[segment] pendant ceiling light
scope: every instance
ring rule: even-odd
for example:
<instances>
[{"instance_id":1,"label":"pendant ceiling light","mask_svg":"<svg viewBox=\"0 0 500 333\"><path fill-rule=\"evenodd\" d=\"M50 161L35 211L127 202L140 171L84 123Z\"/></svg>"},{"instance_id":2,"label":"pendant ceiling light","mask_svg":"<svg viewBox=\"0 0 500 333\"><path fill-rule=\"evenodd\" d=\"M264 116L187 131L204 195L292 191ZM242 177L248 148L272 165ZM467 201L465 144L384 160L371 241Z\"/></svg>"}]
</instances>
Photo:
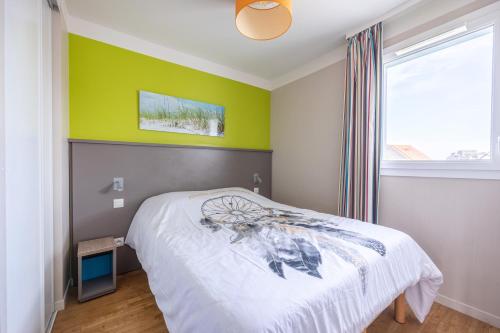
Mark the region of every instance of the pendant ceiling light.
<instances>
[{"instance_id":1,"label":"pendant ceiling light","mask_svg":"<svg viewBox=\"0 0 500 333\"><path fill-rule=\"evenodd\" d=\"M268 40L276 38L287 32L292 22L292 0L257 1L253 0L236 0L236 25L239 31L244 35L250 38L258 40Z\"/></svg>"}]
</instances>

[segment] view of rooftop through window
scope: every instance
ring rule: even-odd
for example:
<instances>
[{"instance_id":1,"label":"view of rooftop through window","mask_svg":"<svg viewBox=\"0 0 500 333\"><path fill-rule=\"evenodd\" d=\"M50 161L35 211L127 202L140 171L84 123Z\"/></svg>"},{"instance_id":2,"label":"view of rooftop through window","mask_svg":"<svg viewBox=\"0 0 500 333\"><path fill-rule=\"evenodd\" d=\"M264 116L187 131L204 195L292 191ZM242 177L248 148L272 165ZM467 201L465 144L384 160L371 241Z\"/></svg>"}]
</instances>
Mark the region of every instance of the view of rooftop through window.
<instances>
[{"instance_id":1,"label":"view of rooftop through window","mask_svg":"<svg viewBox=\"0 0 500 333\"><path fill-rule=\"evenodd\" d=\"M492 73L493 51L493 28L490 27L395 60L385 64L386 77L385 116L385 147L383 156L384 160L489 160L491 147Z\"/></svg>"}]
</instances>

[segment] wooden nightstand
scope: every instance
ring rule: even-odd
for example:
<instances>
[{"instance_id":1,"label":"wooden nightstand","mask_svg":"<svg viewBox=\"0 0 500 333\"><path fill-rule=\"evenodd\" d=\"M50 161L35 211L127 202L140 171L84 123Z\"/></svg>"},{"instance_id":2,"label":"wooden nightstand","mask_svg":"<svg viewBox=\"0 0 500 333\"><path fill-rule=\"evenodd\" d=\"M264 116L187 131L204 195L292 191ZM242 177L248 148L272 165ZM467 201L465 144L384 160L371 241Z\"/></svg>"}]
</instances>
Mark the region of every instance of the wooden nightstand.
<instances>
[{"instance_id":1,"label":"wooden nightstand","mask_svg":"<svg viewBox=\"0 0 500 333\"><path fill-rule=\"evenodd\" d=\"M98 239L80 242L78 244L78 300L82 302L110 293L116 290L116 245L112 237Z\"/></svg>"}]
</instances>

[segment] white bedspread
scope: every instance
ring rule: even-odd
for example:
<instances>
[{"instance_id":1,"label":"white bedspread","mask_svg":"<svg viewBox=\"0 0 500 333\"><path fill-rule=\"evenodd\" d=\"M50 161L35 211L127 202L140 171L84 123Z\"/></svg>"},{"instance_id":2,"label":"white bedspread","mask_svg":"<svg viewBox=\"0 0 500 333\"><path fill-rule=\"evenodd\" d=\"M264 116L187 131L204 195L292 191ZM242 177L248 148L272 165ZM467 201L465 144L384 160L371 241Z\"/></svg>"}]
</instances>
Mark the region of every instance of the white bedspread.
<instances>
[{"instance_id":1,"label":"white bedspread","mask_svg":"<svg viewBox=\"0 0 500 333\"><path fill-rule=\"evenodd\" d=\"M232 188L201 192L177 192L160 195L146 200L137 212L127 236L126 243L136 250L139 260L147 274L150 286L171 333L214 332L254 333L259 332L361 332L401 293L406 290L406 299L420 321L424 320L442 283L442 274L420 247L407 235L393 229L279 204L244 189Z\"/></svg>"}]
</instances>

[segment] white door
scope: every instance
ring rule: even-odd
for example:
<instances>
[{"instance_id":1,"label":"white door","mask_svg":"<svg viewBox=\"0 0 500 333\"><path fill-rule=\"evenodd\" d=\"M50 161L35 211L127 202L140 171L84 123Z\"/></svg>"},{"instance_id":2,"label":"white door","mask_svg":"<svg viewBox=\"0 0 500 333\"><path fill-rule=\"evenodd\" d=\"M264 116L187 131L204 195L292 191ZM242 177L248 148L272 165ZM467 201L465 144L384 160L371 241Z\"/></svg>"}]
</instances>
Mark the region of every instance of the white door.
<instances>
[{"instance_id":1,"label":"white door","mask_svg":"<svg viewBox=\"0 0 500 333\"><path fill-rule=\"evenodd\" d=\"M4 151L2 165L3 195L0 195L0 214L3 204L5 225L3 232L5 243L3 257L5 283L0 288L0 297L3 289L5 293L3 308L0 304L1 328L10 333L20 333L43 332L46 328L53 311L52 260L52 204L51 101L50 13L45 0L0 0L2 7L0 21L3 26L0 49L4 57L0 73L4 85L2 106L4 110L2 114L3 131L0 137L0 154Z\"/></svg>"},{"instance_id":2,"label":"white door","mask_svg":"<svg viewBox=\"0 0 500 333\"><path fill-rule=\"evenodd\" d=\"M6 196L5 179L5 130L4 126L5 120L5 101L4 97L5 85L5 67L4 63L5 45L4 41L5 31L5 25L0 23L0 333L6 333L6 250L6 230L5 207ZM5 5L4 0L0 0L0 22L4 22L5 13L4 12Z\"/></svg>"}]
</instances>

